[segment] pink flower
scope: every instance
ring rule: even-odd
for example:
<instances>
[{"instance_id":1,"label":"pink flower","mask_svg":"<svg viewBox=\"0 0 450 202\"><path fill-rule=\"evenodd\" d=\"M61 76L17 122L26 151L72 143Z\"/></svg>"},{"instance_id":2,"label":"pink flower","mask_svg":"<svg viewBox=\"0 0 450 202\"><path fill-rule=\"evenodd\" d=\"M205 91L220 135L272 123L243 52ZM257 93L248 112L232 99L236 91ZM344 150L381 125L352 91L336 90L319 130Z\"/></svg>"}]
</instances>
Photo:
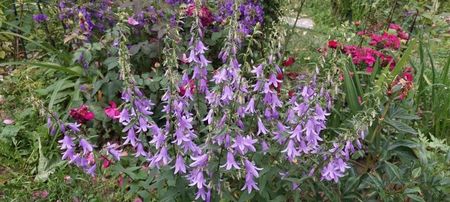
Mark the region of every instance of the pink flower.
<instances>
[{"instance_id":1,"label":"pink flower","mask_svg":"<svg viewBox=\"0 0 450 202\"><path fill-rule=\"evenodd\" d=\"M118 108L117 107L116 103L114 101L110 101L109 103L110 105L104 109L105 114L110 118L113 119L118 119L120 116L120 112Z\"/></svg>"},{"instance_id":2,"label":"pink flower","mask_svg":"<svg viewBox=\"0 0 450 202\"><path fill-rule=\"evenodd\" d=\"M389 29L392 29L398 31L402 31L402 27L401 26L397 24L392 23L389 25Z\"/></svg>"},{"instance_id":3,"label":"pink flower","mask_svg":"<svg viewBox=\"0 0 450 202\"><path fill-rule=\"evenodd\" d=\"M398 33L397 31L397 35L400 39L407 40L409 39L409 34L403 31L399 31Z\"/></svg>"},{"instance_id":4,"label":"pink flower","mask_svg":"<svg viewBox=\"0 0 450 202\"><path fill-rule=\"evenodd\" d=\"M134 19L133 17L129 17L128 20L128 24L135 26L140 24L139 23L139 22Z\"/></svg>"},{"instance_id":5,"label":"pink flower","mask_svg":"<svg viewBox=\"0 0 450 202\"><path fill-rule=\"evenodd\" d=\"M14 120L10 119L4 119L3 122L5 125L11 125L15 123Z\"/></svg>"}]
</instances>

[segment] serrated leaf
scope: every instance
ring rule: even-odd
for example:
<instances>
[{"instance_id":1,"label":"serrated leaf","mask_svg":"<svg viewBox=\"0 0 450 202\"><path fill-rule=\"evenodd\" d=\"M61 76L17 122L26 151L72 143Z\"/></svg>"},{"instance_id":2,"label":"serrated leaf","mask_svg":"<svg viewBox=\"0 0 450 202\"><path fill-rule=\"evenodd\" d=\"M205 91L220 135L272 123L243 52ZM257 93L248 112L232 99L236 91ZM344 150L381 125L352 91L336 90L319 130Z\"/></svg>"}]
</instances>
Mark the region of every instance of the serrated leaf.
<instances>
[{"instance_id":1,"label":"serrated leaf","mask_svg":"<svg viewBox=\"0 0 450 202\"><path fill-rule=\"evenodd\" d=\"M401 108L395 108L390 114L390 118L393 119L411 120L419 120L420 118L420 117L414 114L409 114L405 109Z\"/></svg>"},{"instance_id":2,"label":"serrated leaf","mask_svg":"<svg viewBox=\"0 0 450 202\"><path fill-rule=\"evenodd\" d=\"M397 131L405 133L414 134L418 134L416 130L413 129L413 128L406 124L400 121L389 119L387 118L383 121L386 123L390 125L396 129Z\"/></svg>"}]
</instances>

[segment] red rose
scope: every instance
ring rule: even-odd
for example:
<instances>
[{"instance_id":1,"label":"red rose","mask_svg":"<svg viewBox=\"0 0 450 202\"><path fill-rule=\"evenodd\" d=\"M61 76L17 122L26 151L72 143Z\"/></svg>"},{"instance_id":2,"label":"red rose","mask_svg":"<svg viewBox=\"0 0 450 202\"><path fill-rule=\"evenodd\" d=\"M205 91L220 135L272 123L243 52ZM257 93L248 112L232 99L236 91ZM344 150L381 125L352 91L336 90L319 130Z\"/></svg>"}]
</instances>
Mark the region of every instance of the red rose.
<instances>
[{"instance_id":1,"label":"red rose","mask_svg":"<svg viewBox=\"0 0 450 202\"><path fill-rule=\"evenodd\" d=\"M284 67L288 67L292 65L294 62L295 64L295 59L293 57L289 57L288 59L282 62L282 64Z\"/></svg>"},{"instance_id":2,"label":"red rose","mask_svg":"<svg viewBox=\"0 0 450 202\"><path fill-rule=\"evenodd\" d=\"M328 47L334 49L335 49L339 46L341 45L335 40L331 40L329 41L328 42Z\"/></svg>"}]
</instances>

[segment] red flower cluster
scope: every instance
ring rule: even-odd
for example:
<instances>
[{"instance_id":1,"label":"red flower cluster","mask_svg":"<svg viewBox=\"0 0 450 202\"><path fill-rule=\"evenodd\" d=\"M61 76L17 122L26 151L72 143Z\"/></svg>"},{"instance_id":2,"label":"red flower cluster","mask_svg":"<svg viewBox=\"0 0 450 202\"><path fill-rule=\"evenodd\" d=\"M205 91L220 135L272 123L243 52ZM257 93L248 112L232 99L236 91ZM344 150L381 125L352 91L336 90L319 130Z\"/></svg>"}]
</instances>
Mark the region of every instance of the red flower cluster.
<instances>
[{"instance_id":1,"label":"red flower cluster","mask_svg":"<svg viewBox=\"0 0 450 202\"><path fill-rule=\"evenodd\" d=\"M407 40L409 39L409 34L403 30L401 26L396 24L391 23L389 27L391 29L396 31L397 33L397 35L400 39Z\"/></svg>"},{"instance_id":2,"label":"red flower cluster","mask_svg":"<svg viewBox=\"0 0 450 202\"><path fill-rule=\"evenodd\" d=\"M79 108L75 108L70 110L70 116L74 119L79 123L86 123L86 122L91 120L95 118L95 116L93 112L89 111L87 106L85 105L81 105Z\"/></svg>"},{"instance_id":3,"label":"red flower cluster","mask_svg":"<svg viewBox=\"0 0 450 202\"><path fill-rule=\"evenodd\" d=\"M292 65L294 62L295 64L295 58L291 57L288 58L288 59L282 62L282 64L284 67L288 67Z\"/></svg>"},{"instance_id":4,"label":"red flower cluster","mask_svg":"<svg viewBox=\"0 0 450 202\"><path fill-rule=\"evenodd\" d=\"M387 93L389 96L397 92L399 92L399 99L402 100L407 96L409 91L412 89L413 85L414 76L413 75L413 70L411 67L407 67L391 84L388 89Z\"/></svg>"},{"instance_id":5,"label":"red flower cluster","mask_svg":"<svg viewBox=\"0 0 450 202\"><path fill-rule=\"evenodd\" d=\"M214 19L214 18L211 12L208 7L204 6L202 6L198 12L198 16L200 17L201 24L206 27L213 23ZM186 12L186 14L189 16L193 16L196 8L196 6L195 4L191 4L187 7Z\"/></svg>"},{"instance_id":6,"label":"red flower cluster","mask_svg":"<svg viewBox=\"0 0 450 202\"><path fill-rule=\"evenodd\" d=\"M179 86L179 88L178 92L180 96L184 96L186 93L188 89L191 95L195 93L195 89L196 87L195 82L194 80L190 80L186 85L183 85Z\"/></svg>"},{"instance_id":7,"label":"red flower cluster","mask_svg":"<svg viewBox=\"0 0 450 202\"><path fill-rule=\"evenodd\" d=\"M368 34L367 32L363 31L358 32L358 35L370 35L370 40L369 45L375 47L376 49L369 47L360 47L353 45L346 45L344 46L337 41L333 40L328 41L328 47L333 49L337 49L348 55L350 55L354 64L366 67L366 71L370 74L373 70L373 66L378 58L382 67L389 66L391 70L395 67L396 63L394 59L391 55L386 54L382 52L383 49L387 49L398 50L401 45L401 39L407 39L409 36L399 25L395 24L390 24L390 29L397 31L397 35L391 34L385 32L381 35L372 33L373 34Z\"/></svg>"},{"instance_id":8,"label":"red flower cluster","mask_svg":"<svg viewBox=\"0 0 450 202\"><path fill-rule=\"evenodd\" d=\"M400 38L399 38L395 35L384 32L382 35L376 34L372 34L371 36L371 40L369 43L369 45L373 46L379 49L391 49L398 50L400 47L401 41L400 43Z\"/></svg>"},{"instance_id":9,"label":"red flower cluster","mask_svg":"<svg viewBox=\"0 0 450 202\"><path fill-rule=\"evenodd\" d=\"M391 70L395 67L396 63L393 57L389 55L385 54L381 52L368 47L360 47L362 48L352 45L348 45L343 47L342 51L346 54L351 56L354 64L357 65L363 64L366 68L367 73L371 73L373 70L373 66L375 63L377 58L379 58L381 63L382 68L383 67L390 65L389 66Z\"/></svg>"}]
</instances>

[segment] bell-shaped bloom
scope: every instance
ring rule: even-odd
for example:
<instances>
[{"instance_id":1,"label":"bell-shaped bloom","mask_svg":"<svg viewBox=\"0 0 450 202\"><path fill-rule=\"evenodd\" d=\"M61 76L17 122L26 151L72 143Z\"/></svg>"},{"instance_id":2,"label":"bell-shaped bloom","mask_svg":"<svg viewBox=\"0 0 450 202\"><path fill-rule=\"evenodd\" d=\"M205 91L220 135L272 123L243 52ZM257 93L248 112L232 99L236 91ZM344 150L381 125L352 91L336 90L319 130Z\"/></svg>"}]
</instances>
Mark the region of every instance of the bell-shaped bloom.
<instances>
[{"instance_id":1,"label":"bell-shaped bloom","mask_svg":"<svg viewBox=\"0 0 450 202\"><path fill-rule=\"evenodd\" d=\"M262 118L258 118L258 124L257 122L258 128L257 135L262 134L260 133L264 134L267 134L268 132L268 131L264 125L261 119Z\"/></svg>"},{"instance_id":2,"label":"bell-shaped bloom","mask_svg":"<svg viewBox=\"0 0 450 202\"><path fill-rule=\"evenodd\" d=\"M135 131L133 127L132 127L128 130L127 135L127 137L123 137L123 139L125 139L124 145L131 143L132 146L135 147L138 140L136 137Z\"/></svg>"},{"instance_id":3,"label":"bell-shaped bloom","mask_svg":"<svg viewBox=\"0 0 450 202\"><path fill-rule=\"evenodd\" d=\"M182 155L178 154L176 160L174 168L175 168L174 174L181 173L186 173L186 167L184 159Z\"/></svg>"},{"instance_id":4,"label":"bell-shaped bloom","mask_svg":"<svg viewBox=\"0 0 450 202\"><path fill-rule=\"evenodd\" d=\"M206 165L208 161L208 155L206 154L202 154L204 155L194 156L196 157L192 156L191 157L191 158L194 162L189 165L191 167L201 167L206 166Z\"/></svg>"},{"instance_id":5,"label":"bell-shaped bloom","mask_svg":"<svg viewBox=\"0 0 450 202\"><path fill-rule=\"evenodd\" d=\"M189 175L188 174L188 179L190 182L189 186L196 186L199 190L206 186L206 179L204 177L203 171L200 169L193 169Z\"/></svg>"},{"instance_id":6,"label":"bell-shaped bloom","mask_svg":"<svg viewBox=\"0 0 450 202\"><path fill-rule=\"evenodd\" d=\"M136 158L140 156L147 157L147 153L145 152L144 147L142 143L137 143L136 148L136 153L134 155Z\"/></svg>"},{"instance_id":7,"label":"bell-shaped bloom","mask_svg":"<svg viewBox=\"0 0 450 202\"><path fill-rule=\"evenodd\" d=\"M74 146L73 140L76 138L71 138L70 136L66 135L65 135L62 140L57 141L61 144L61 149L63 150L73 148Z\"/></svg>"},{"instance_id":8,"label":"bell-shaped bloom","mask_svg":"<svg viewBox=\"0 0 450 202\"><path fill-rule=\"evenodd\" d=\"M221 168L225 167L226 170L229 170L234 167L236 169L240 169L239 165L236 163L233 153L229 151L227 154L227 156L226 163L224 165L220 166Z\"/></svg>"},{"instance_id":9,"label":"bell-shaped bloom","mask_svg":"<svg viewBox=\"0 0 450 202\"><path fill-rule=\"evenodd\" d=\"M151 159L149 166L151 167L155 167L160 168L160 166L163 166L168 164L171 160L171 159L168 154L167 148L165 146L163 147L162 147L158 154L157 154L152 158Z\"/></svg>"},{"instance_id":10,"label":"bell-shaped bloom","mask_svg":"<svg viewBox=\"0 0 450 202\"><path fill-rule=\"evenodd\" d=\"M245 112L248 113L255 113L255 99L252 97L249 101L245 109Z\"/></svg>"},{"instance_id":11,"label":"bell-shaped bloom","mask_svg":"<svg viewBox=\"0 0 450 202\"><path fill-rule=\"evenodd\" d=\"M288 141L287 147L283 150L282 149L282 153L286 153L290 161L294 160L299 154L297 150L296 150L294 141L292 139Z\"/></svg>"},{"instance_id":12,"label":"bell-shaped bloom","mask_svg":"<svg viewBox=\"0 0 450 202\"><path fill-rule=\"evenodd\" d=\"M93 151L93 147L88 141L83 138L81 140L80 138L79 144L83 150L83 154L86 154Z\"/></svg>"}]
</instances>

